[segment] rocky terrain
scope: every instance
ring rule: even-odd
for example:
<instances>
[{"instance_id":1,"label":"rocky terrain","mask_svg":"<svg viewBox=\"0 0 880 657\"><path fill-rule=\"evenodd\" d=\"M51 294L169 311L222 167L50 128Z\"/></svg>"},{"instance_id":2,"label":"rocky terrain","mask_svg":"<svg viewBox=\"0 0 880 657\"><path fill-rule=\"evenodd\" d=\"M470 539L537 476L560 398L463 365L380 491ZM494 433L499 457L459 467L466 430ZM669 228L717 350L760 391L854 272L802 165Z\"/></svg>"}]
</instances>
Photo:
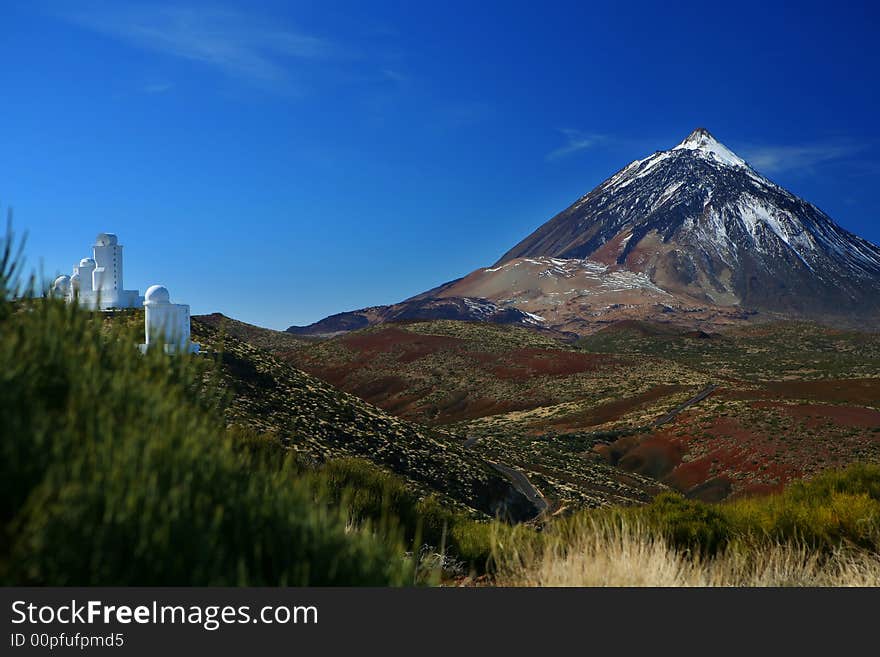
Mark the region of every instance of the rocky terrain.
<instances>
[{"instance_id":1,"label":"rocky terrain","mask_svg":"<svg viewBox=\"0 0 880 657\"><path fill-rule=\"evenodd\" d=\"M671 325L632 320L619 322L576 342L518 327L446 321L382 325L324 340L283 356L305 370L400 417L469 437L472 451L491 459L518 466L551 500L555 508L644 499L653 493L641 480L629 490L614 491L609 482L625 482L628 476L644 477L702 500L716 500L780 489L789 481L855 462L880 460L880 335L832 329L809 323L783 322L724 329L717 332L679 329ZM717 386L708 396L657 427L653 423L709 385Z\"/></svg>"},{"instance_id":2,"label":"rocky terrain","mask_svg":"<svg viewBox=\"0 0 880 657\"><path fill-rule=\"evenodd\" d=\"M319 461L336 457L355 456L365 458L404 477L414 490L422 494L435 494L453 504L464 506L487 515L508 514L516 518L533 516L531 505L512 488L509 482L478 457L465 450L458 438L446 432L422 428L390 415L291 366L265 350L241 340L205 321L193 317L193 338L201 344L205 354L219 358L220 385L229 395L228 423L244 425L259 432L274 434L281 442L305 457ZM256 339L267 334L256 329L249 334Z\"/></svg>"},{"instance_id":3,"label":"rocky terrain","mask_svg":"<svg viewBox=\"0 0 880 657\"><path fill-rule=\"evenodd\" d=\"M192 318L194 339L207 346L209 353L222 343L224 384L231 394L230 421L273 433L296 450L319 459L342 456L361 456L406 477L419 493L439 495L491 515L501 501L523 517L533 513L531 506L509 491L509 477L501 477L495 465L522 471L551 502L554 512L569 503L578 506L601 506L613 503L644 503L668 487L648 477L623 471L591 455L567 454L552 467L532 467L537 461L522 458L519 448L495 450L492 437L469 433L466 420L519 407L533 410L535 403L517 383L523 376L541 382L547 373L578 375L592 371L613 358L565 352L565 343L530 330L465 322L412 323L386 329L379 327L289 350L289 335L228 320L217 314ZM230 336L233 331L270 347L262 348ZM379 370L383 373L362 387L345 373L368 380ZM545 402L569 397L560 386ZM553 362L563 353L572 353L573 361ZM485 368L489 358L496 362L495 368ZM397 371L401 376L393 380L387 371Z\"/></svg>"}]
</instances>

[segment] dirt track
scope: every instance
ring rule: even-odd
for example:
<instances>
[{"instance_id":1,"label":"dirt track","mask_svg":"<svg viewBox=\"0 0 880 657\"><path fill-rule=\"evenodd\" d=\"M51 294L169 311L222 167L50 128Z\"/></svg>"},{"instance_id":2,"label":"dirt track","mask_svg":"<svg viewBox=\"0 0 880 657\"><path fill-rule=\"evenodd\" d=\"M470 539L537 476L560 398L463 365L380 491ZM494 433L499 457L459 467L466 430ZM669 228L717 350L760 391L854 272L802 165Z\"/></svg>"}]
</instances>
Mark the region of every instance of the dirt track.
<instances>
[{"instance_id":1,"label":"dirt track","mask_svg":"<svg viewBox=\"0 0 880 657\"><path fill-rule=\"evenodd\" d=\"M487 461L491 466L510 480L515 489L523 495L531 502L538 512L536 518L542 515L549 509L549 505L546 500L540 492L528 479L524 473L509 466L495 462Z\"/></svg>"},{"instance_id":2,"label":"dirt track","mask_svg":"<svg viewBox=\"0 0 880 657\"><path fill-rule=\"evenodd\" d=\"M687 400L653 422L650 426L653 428L659 427L673 420L676 416L689 407L705 399L718 388L717 384L710 384L693 397Z\"/></svg>"}]
</instances>

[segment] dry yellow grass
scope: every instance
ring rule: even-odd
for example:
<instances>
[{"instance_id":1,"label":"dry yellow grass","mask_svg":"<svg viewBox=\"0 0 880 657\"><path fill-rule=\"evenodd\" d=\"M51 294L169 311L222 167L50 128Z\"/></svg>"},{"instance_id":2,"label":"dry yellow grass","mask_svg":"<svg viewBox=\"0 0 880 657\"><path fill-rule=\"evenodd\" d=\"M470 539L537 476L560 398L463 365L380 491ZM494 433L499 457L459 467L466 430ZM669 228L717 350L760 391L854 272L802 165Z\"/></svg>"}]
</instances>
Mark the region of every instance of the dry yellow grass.
<instances>
[{"instance_id":1,"label":"dry yellow grass","mask_svg":"<svg viewBox=\"0 0 880 657\"><path fill-rule=\"evenodd\" d=\"M771 544L739 550L730 550L713 558L696 559L673 549L663 540L638 527L613 528L586 522L566 538L550 536L537 550L520 552L513 558L503 559L497 580L498 585L537 587L601 587L605 586L662 587L770 587L789 586L826 587L880 586L880 555L858 550L842 549L823 556L807 548Z\"/></svg>"}]
</instances>

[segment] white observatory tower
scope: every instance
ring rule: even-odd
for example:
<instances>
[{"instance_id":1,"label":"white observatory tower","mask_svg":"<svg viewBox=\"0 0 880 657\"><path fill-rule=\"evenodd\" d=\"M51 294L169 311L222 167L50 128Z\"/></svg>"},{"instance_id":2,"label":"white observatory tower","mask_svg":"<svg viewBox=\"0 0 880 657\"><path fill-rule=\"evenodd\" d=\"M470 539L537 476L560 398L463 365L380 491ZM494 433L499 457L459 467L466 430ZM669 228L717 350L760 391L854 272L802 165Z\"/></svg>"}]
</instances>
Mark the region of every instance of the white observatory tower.
<instances>
[{"instance_id":1,"label":"white observatory tower","mask_svg":"<svg viewBox=\"0 0 880 657\"><path fill-rule=\"evenodd\" d=\"M130 308L138 306L141 300L137 290L123 290L123 247L118 242L117 235L110 233L99 233L92 248L94 257L82 259L74 268L72 276L61 275L54 281L53 292L57 295L72 301L76 300L85 307L98 310L106 310L114 308Z\"/></svg>"}]
</instances>

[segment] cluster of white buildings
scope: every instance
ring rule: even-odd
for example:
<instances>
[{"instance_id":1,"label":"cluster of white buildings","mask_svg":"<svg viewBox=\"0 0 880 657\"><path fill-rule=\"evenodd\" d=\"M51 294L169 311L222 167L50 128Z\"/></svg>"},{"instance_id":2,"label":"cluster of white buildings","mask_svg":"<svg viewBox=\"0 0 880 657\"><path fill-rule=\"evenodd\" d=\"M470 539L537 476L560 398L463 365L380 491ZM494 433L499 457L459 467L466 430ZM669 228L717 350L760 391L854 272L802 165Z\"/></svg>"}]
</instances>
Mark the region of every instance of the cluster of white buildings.
<instances>
[{"instance_id":1,"label":"cluster of white buildings","mask_svg":"<svg viewBox=\"0 0 880 657\"><path fill-rule=\"evenodd\" d=\"M145 310L145 343L139 346L142 351L155 347L161 347L167 352L198 352L200 345L190 342L190 305L171 303L168 289L161 285L154 285L147 289L145 296L141 297L138 290L125 290L123 284L123 249L114 233L99 233L93 246L93 257L81 259L78 265L74 265L72 275L62 275L56 278L52 287L53 294L93 310L109 311L143 306Z\"/></svg>"}]
</instances>

